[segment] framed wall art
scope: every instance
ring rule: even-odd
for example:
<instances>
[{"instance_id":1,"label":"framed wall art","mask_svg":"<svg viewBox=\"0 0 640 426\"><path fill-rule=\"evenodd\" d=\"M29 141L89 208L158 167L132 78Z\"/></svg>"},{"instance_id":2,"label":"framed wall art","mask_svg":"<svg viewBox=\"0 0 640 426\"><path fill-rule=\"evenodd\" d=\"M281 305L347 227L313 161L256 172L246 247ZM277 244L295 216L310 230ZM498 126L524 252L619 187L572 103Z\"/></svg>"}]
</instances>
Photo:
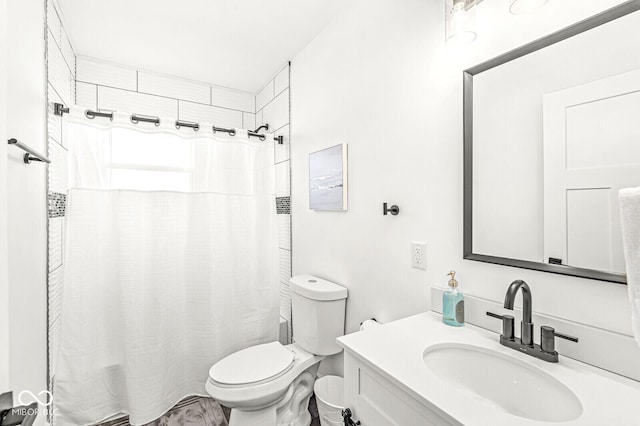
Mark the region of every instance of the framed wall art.
<instances>
[{"instance_id":1,"label":"framed wall art","mask_svg":"<svg viewBox=\"0 0 640 426\"><path fill-rule=\"evenodd\" d=\"M347 211L347 144L340 144L309 154L309 206L311 210Z\"/></svg>"}]
</instances>

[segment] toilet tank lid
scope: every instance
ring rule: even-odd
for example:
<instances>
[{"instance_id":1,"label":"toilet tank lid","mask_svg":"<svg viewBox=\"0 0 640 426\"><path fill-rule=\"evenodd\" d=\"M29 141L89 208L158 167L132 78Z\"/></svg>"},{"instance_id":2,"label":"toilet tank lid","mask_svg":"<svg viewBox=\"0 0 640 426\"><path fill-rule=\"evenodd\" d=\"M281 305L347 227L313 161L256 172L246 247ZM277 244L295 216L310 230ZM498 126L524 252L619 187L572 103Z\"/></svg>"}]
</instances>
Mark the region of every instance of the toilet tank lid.
<instances>
[{"instance_id":1,"label":"toilet tank lid","mask_svg":"<svg viewBox=\"0 0 640 426\"><path fill-rule=\"evenodd\" d=\"M292 291L304 297L314 300L326 301L346 299L348 294L347 288L326 280L310 275L296 275L290 279L290 287Z\"/></svg>"}]
</instances>

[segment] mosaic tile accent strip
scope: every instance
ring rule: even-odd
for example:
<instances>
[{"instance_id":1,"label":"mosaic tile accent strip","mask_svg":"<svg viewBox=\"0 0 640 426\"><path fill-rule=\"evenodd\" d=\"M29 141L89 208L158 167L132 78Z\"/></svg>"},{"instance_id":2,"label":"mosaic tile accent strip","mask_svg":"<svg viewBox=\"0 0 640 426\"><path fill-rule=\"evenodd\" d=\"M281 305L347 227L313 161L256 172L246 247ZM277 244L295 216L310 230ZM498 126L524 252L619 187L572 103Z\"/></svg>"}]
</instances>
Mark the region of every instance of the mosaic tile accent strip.
<instances>
[{"instance_id":1,"label":"mosaic tile accent strip","mask_svg":"<svg viewBox=\"0 0 640 426\"><path fill-rule=\"evenodd\" d=\"M51 190L48 194L48 218L64 217L66 209L66 195L61 193L51 192Z\"/></svg>"},{"instance_id":2,"label":"mosaic tile accent strip","mask_svg":"<svg viewBox=\"0 0 640 426\"><path fill-rule=\"evenodd\" d=\"M276 197L276 204L277 214L290 214L290 196L285 196L281 197Z\"/></svg>"}]
</instances>

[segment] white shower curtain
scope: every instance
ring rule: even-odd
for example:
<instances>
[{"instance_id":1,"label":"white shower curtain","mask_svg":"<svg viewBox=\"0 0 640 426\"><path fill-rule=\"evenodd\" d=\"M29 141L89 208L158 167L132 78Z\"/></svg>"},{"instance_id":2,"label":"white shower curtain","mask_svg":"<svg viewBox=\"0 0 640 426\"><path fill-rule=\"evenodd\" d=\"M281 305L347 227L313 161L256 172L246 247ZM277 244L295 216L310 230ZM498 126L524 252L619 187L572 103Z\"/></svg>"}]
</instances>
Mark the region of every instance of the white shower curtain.
<instances>
[{"instance_id":1,"label":"white shower curtain","mask_svg":"<svg viewBox=\"0 0 640 426\"><path fill-rule=\"evenodd\" d=\"M88 425L120 413L128 413L132 424L143 424L158 418L180 400L189 395L206 395L204 385L210 365L228 354L254 344L277 340L278 308L277 239L273 177L273 144L250 140L239 131L236 137L204 135L157 129L145 134L126 125L101 128L81 117L68 124L70 187L67 200L65 272L59 349L54 380L54 425Z\"/></svg>"}]
</instances>

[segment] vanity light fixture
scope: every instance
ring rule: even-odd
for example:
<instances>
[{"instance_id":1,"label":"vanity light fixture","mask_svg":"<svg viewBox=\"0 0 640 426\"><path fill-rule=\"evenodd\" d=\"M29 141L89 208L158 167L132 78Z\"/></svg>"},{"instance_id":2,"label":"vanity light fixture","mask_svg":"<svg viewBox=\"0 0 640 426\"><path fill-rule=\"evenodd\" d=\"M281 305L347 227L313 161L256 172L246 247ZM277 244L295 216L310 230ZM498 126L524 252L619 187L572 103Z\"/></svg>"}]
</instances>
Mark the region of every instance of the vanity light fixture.
<instances>
[{"instance_id":1,"label":"vanity light fixture","mask_svg":"<svg viewBox=\"0 0 640 426\"><path fill-rule=\"evenodd\" d=\"M510 0L510 7L509 9L512 14L517 15L529 14L540 8L546 4L549 0Z\"/></svg>"},{"instance_id":2,"label":"vanity light fixture","mask_svg":"<svg viewBox=\"0 0 640 426\"><path fill-rule=\"evenodd\" d=\"M447 44L451 46L460 46L472 43L477 38L476 25L476 6L484 0L445 0L445 34ZM518 15L530 14L547 4L549 0L508 0L509 6L509 10L511 14Z\"/></svg>"},{"instance_id":3,"label":"vanity light fixture","mask_svg":"<svg viewBox=\"0 0 640 426\"><path fill-rule=\"evenodd\" d=\"M447 44L457 46L465 45L469 44L475 40L477 36L476 29L476 0L445 0L446 26L445 31Z\"/></svg>"}]
</instances>

